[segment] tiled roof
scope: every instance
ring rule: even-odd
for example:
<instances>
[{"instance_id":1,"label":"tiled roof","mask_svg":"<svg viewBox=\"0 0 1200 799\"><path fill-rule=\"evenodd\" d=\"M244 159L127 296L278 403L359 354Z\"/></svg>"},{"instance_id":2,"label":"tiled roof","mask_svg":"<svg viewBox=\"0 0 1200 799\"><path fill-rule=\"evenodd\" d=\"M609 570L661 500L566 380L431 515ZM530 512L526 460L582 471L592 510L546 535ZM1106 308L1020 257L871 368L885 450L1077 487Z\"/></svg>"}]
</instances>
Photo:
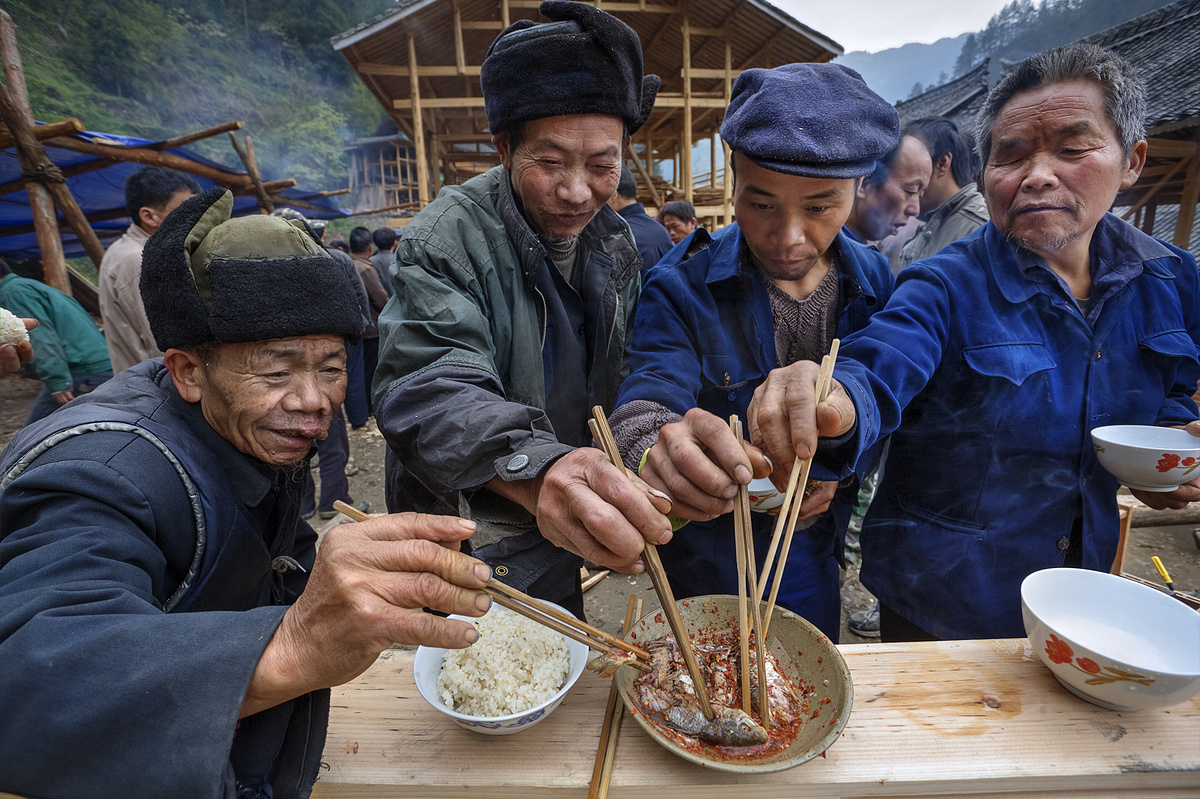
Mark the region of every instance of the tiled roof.
<instances>
[{"instance_id":1,"label":"tiled roof","mask_svg":"<svg viewBox=\"0 0 1200 799\"><path fill-rule=\"evenodd\" d=\"M989 71L992 59L985 59L979 65L962 76L911 99L898 103L896 107L902 124L921 117L940 116L948 118L965 131L973 131L974 118L989 88Z\"/></svg>"},{"instance_id":2,"label":"tiled roof","mask_svg":"<svg viewBox=\"0 0 1200 799\"><path fill-rule=\"evenodd\" d=\"M1139 68L1147 86L1148 98L1147 128L1151 130L1183 121L1200 119L1200 0L1181 0L1081 40L1113 50Z\"/></svg>"}]
</instances>

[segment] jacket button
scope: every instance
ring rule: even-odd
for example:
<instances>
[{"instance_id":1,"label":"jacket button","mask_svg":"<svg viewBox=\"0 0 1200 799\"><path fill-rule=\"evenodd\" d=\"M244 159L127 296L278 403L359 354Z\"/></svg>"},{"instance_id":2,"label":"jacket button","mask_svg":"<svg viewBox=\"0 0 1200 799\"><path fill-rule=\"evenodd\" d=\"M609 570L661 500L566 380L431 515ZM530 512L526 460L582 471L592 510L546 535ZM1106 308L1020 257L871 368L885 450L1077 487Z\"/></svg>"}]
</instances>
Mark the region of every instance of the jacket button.
<instances>
[{"instance_id":1,"label":"jacket button","mask_svg":"<svg viewBox=\"0 0 1200 799\"><path fill-rule=\"evenodd\" d=\"M494 572L495 575L501 577L507 576L509 572L508 566L500 565L495 567Z\"/></svg>"},{"instance_id":2,"label":"jacket button","mask_svg":"<svg viewBox=\"0 0 1200 799\"><path fill-rule=\"evenodd\" d=\"M519 454L511 458L506 467L509 472L518 472L525 468L529 463L529 457L523 454Z\"/></svg>"},{"instance_id":3,"label":"jacket button","mask_svg":"<svg viewBox=\"0 0 1200 799\"><path fill-rule=\"evenodd\" d=\"M737 393L731 391L728 395L728 399L729 401L733 401L737 398Z\"/></svg>"},{"instance_id":4,"label":"jacket button","mask_svg":"<svg viewBox=\"0 0 1200 799\"><path fill-rule=\"evenodd\" d=\"M1101 360L1102 356L1102 352L1101 350L1097 350L1093 358L1097 361Z\"/></svg>"},{"instance_id":5,"label":"jacket button","mask_svg":"<svg viewBox=\"0 0 1200 799\"><path fill-rule=\"evenodd\" d=\"M1069 538L1064 536L1060 538L1057 542L1057 548L1061 551L1065 551L1069 548L1070 544Z\"/></svg>"}]
</instances>

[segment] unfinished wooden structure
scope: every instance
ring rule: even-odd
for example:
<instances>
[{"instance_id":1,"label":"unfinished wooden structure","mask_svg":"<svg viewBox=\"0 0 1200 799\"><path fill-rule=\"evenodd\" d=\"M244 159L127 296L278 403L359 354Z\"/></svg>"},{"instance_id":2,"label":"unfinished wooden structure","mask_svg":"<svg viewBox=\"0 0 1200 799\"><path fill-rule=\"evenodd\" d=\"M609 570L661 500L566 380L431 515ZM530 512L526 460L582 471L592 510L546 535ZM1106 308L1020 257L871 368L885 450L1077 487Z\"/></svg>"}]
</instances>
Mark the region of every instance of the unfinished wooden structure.
<instances>
[{"instance_id":1,"label":"unfinished wooden structure","mask_svg":"<svg viewBox=\"0 0 1200 799\"><path fill-rule=\"evenodd\" d=\"M697 214L715 228L731 219L731 183L717 133L734 79L743 69L797 62L826 62L842 53L841 46L762 0L595 0L591 4L615 15L636 31L643 45L646 72L659 75L664 82L649 122L638 132L627 156L639 179L641 199L652 209L671 199L688 199L697 205ZM479 83L480 65L489 46L502 29L518 19L537 19L538 0L400 0L394 9L334 38L332 42L386 109L412 147L417 204L423 207L445 183L458 183L498 163L490 138ZM692 165L693 148L707 143L709 170L699 173ZM666 163L671 164L671 181L657 176Z\"/></svg>"}]
</instances>

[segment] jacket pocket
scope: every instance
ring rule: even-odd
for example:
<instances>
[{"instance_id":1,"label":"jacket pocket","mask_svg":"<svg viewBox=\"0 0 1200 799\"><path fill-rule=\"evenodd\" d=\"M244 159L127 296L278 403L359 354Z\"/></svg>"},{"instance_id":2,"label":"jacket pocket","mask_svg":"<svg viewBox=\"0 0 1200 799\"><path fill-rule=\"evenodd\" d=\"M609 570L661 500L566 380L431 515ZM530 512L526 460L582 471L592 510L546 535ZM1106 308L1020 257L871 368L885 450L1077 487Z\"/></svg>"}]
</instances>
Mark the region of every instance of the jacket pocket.
<instances>
[{"instance_id":1,"label":"jacket pocket","mask_svg":"<svg viewBox=\"0 0 1200 799\"><path fill-rule=\"evenodd\" d=\"M1200 360L1196 343L1182 330L1174 330L1148 335L1140 339L1138 346L1142 350L1171 358L1185 358L1192 361Z\"/></svg>"},{"instance_id":2,"label":"jacket pocket","mask_svg":"<svg viewBox=\"0 0 1200 799\"><path fill-rule=\"evenodd\" d=\"M1017 386L1021 386L1031 375L1055 368L1056 363L1047 351L1045 346L1039 342L1003 342L999 343L964 347L963 356L968 366L974 371L985 376L1002 378Z\"/></svg>"}]
</instances>

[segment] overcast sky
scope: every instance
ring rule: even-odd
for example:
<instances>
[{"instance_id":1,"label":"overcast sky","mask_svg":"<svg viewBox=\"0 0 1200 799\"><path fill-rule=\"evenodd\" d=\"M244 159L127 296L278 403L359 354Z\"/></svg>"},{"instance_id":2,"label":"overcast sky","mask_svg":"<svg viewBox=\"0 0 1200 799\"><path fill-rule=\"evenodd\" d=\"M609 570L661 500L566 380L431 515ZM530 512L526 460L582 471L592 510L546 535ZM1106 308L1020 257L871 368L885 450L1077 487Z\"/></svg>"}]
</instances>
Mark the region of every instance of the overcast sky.
<instances>
[{"instance_id":1,"label":"overcast sky","mask_svg":"<svg viewBox=\"0 0 1200 799\"><path fill-rule=\"evenodd\" d=\"M786 12L802 23L831 38L843 46L846 52L862 50L873 52L900 46L910 42L931 43L940 39L983 29L992 16L1012 0L771 0L772 4Z\"/></svg>"}]
</instances>

